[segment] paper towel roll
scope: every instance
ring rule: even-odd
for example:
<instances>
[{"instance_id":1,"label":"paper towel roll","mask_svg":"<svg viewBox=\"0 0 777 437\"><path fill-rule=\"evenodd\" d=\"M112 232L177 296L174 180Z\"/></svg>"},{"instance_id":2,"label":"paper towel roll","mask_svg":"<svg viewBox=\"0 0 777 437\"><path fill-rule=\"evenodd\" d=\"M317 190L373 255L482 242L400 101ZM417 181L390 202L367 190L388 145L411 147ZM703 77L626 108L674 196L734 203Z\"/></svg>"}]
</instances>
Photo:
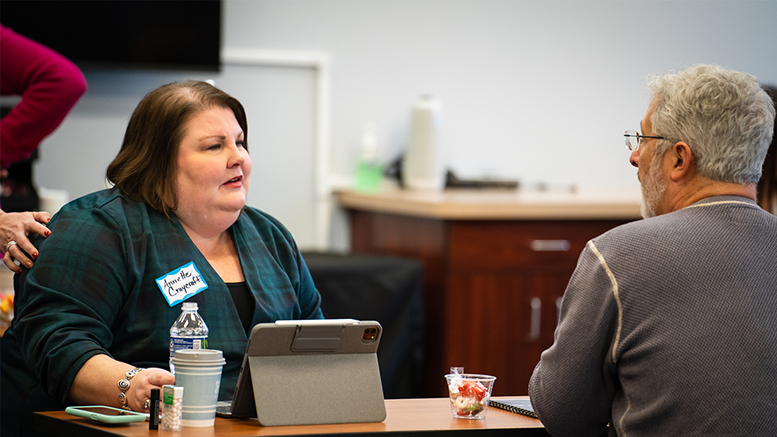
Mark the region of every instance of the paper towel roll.
<instances>
[{"instance_id":1,"label":"paper towel roll","mask_svg":"<svg viewBox=\"0 0 777 437\"><path fill-rule=\"evenodd\" d=\"M403 184L406 188L422 190L443 190L445 182L445 176L442 159L442 153L440 139L440 132L442 112L442 107L440 101L431 96L424 95L419 97L414 103L411 115L411 122L410 133L407 150L403 161L402 176Z\"/></svg>"}]
</instances>

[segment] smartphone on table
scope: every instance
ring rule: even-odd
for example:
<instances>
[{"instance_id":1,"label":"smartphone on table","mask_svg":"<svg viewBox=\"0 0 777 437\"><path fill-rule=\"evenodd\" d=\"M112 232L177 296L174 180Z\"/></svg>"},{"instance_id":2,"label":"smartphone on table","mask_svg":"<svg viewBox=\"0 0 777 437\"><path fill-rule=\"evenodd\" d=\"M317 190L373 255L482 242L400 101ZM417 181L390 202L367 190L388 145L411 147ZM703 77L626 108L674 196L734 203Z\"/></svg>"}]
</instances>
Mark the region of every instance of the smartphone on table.
<instances>
[{"instance_id":1,"label":"smartphone on table","mask_svg":"<svg viewBox=\"0 0 777 437\"><path fill-rule=\"evenodd\" d=\"M148 416L147 414L106 406L73 406L65 408L65 412L72 415L89 418L98 422L113 424L122 423L138 422L145 421Z\"/></svg>"}]
</instances>

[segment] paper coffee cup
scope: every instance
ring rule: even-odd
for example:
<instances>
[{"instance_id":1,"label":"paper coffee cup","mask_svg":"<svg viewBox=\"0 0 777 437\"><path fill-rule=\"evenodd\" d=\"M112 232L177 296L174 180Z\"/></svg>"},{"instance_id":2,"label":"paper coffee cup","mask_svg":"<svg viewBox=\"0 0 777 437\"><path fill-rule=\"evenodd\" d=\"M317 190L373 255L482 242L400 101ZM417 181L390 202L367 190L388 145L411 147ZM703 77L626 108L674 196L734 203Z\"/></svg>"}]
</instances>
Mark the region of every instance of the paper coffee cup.
<instances>
[{"instance_id":1,"label":"paper coffee cup","mask_svg":"<svg viewBox=\"0 0 777 437\"><path fill-rule=\"evenodd\" d=\"M208 349L186 350L177 350L172 362L175 367L175 385L184 387L182 411L182 427L206 427L214 425L216 408L220 386L222 369L225 362L221 351Z\"/></svg>"}]
</instances>

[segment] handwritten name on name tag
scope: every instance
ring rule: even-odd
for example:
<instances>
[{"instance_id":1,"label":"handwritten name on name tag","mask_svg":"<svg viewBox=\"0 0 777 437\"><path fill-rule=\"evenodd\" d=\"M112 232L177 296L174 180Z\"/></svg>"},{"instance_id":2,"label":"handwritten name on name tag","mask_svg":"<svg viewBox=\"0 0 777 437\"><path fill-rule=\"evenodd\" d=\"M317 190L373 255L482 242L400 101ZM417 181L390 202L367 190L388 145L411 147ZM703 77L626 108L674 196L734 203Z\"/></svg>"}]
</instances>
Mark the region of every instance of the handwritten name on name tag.
<instances>
[{"instance_id":1,"label":"handwritten name on name tag","mask_svg":"<svg viewBox=\"0 0 777 437\"><path fill-rule=\"evenodd\" d=\"M171 307L187 299L208 288L208 286L193 261L156 279L157 285L165 298Z\"/></svg>"}]
</instances>

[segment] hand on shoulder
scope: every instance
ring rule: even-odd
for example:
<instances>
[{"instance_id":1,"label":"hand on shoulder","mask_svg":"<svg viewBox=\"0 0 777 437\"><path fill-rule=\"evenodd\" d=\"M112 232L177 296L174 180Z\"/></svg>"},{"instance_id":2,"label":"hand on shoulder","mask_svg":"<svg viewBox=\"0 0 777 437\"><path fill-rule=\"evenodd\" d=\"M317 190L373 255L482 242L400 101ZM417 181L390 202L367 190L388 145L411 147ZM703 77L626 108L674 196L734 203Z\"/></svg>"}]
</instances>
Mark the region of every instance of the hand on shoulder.
<instances>
[{"instance_id":1,"label":"hand on shoulder","mask_svg":"<svg viewBox=\"0 0 777 437\"><path fill-rule=\"evenodd\" d=\"M36 259L38 255L38 250L29 240L28 236L34 233L47 237L52 233L45 225L51 220L50 214L44 211L7 213L0 210L0 245L3 255L3 261L9 269L17 273L21 272L21 263L28 268L32 267L32 261L29 257Z\"/></svg>"}]
</instances>

